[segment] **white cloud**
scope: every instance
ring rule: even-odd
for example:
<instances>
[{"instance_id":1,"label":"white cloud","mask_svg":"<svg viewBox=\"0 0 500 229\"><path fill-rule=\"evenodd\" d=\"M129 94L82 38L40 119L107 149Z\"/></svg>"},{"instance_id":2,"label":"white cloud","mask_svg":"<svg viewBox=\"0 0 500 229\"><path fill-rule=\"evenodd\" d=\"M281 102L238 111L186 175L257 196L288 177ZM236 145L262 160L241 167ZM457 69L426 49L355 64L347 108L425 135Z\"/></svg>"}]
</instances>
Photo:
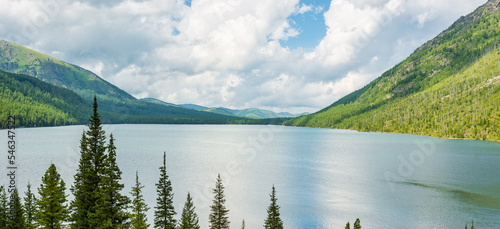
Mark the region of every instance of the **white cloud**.
<instances>
[{"instance_id":1,"label":"white cloud","mask_svg":"<svg viewBox=\"0 0 500 229\"><path fill-rule=\"evenodd\" d=\"M176 103L195 103L207 106L224 106L234 108L260 107L278 111L313 112L326 106L345 95L361 87L406 57L421 44L449 26L454 20L486 2L486 0L428 0L416 1L394 0L333 0L326 12L319 6L305 4L297 0L193 0L190 8L181 0L145 0L141 1L127 0L100 1L94 0L48 0L44 1L28 0L0 0L0 39L6 39L38 50L69 62L88 68L119 87L137 97L153 97ZM289 19L293 15L313 13L317 15L323 12L327 30L326 35L312 52L304 52L301 48L289 49L280 45L281 41L300 35L300 28L308 25L297 25Z\"/></svg>"}]
</instances>

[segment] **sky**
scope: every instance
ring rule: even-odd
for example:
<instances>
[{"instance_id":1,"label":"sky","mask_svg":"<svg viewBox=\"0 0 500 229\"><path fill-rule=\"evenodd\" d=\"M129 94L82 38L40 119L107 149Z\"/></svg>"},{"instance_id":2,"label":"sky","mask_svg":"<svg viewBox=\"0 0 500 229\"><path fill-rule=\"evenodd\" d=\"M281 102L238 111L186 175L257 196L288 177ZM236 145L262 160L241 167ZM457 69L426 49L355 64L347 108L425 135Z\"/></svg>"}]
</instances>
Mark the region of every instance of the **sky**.
<instances>
[{"instance_id":1,"label":"sky","mask_svg":"<svg viewBox=\"0 0 500 229\"><path fill-rule=\"evenodd\" d=\"M167 102L179 104L190 103L211 107L224 107L236 109L257 108L296 113L317 111L367 84L409 56L415 49L447 28L461 16L470 13L487 0L207 0L43 0L0 0L0 39L11 41L92 71L137 98L156 98Z\"/></svg>"}]
</instances>

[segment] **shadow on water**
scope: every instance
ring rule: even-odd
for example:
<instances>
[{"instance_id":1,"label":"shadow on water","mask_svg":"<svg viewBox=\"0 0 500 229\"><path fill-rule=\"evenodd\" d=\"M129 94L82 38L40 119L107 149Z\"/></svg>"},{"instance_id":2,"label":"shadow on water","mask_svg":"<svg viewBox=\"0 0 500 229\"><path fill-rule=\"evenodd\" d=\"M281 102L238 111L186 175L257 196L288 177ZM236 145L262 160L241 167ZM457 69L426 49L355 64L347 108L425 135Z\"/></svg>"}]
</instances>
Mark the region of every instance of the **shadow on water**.
<instances>
[{"instance_id":1,"label":"shadow on water","mask_svg":"<svg viewBox=\"0 0 500 229\"><path fill-rule=\"evenodd\" d=\"M494 196L486 195L484 194L466 191L449 187L440 186L432 184L426 184L413 181L390 181L397 184L415 186L423 188L430 189L440 192L448 194L459 201L488 208L495 209L500 209L500 198L495 196L500 196L500 187L494 187L488 188L496 195Z\"/></svg>"}]
</instances>

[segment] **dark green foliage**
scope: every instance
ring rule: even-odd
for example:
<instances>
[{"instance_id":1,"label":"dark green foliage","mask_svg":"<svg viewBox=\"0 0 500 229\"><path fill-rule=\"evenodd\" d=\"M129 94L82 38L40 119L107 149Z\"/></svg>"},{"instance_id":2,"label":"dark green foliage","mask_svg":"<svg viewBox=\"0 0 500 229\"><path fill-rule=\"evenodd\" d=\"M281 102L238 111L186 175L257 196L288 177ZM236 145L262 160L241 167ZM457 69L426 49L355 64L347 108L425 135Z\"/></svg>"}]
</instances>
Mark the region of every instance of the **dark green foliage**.
<instances>
[{"instance_id":1,"label":"dark green foliage","mask_svg":"<svg viewBox=\"0 0 500 229\"><path fill-rule=\"evenodd\" d=\"M215 188L213 190L214 197L212 206L210 206L211 212L209 216L210 229L224 229L229 228L230 223L227 215L229 211L226 209L225 204L224 185L223 187L222 181L219 174L217 179Z\"/></svg>"},{"instance_id":2,"label":"dark green foliage","mask_svg":"<svg viewBox=\"0 0 500 229\"><path fill-rule=\"evenodd\" d=\"M37 200L34 194L31 190L31 186L29 182L27 186L27 191L25 192L24 203L24 216L26 224L26 229L33 229L37 228L37 224L36 215L38 211Z\"/></svg>"},{"instance_id":3,"label":"dark green foliage","mask_svg":"<svg viewBox=\"0 0 500 229\"><path fill-rule=\"evenodd\" d=\"M176 225L176 221L174 217L176 213L173 204L173 192L172 185L166 170L166 152L164 152L163 159L163 164L160 168L160 177L158 183L156 183L157 197L157 203L155 207L155 212L154 227L162 229L175 229Z\"/></svg>"},{"instance_id":4,"label":"dark green foliage","mask_svg":"<svg viewBox=\"0 0 500 229\"><path fill-rule=\"evenodd\" d=\"M242 223L241 229L245 229L245 221L243 218Z\"/></svg>"},{"instance_id":5,"label":"dark green foliage","mask_svg":"<svg viewBox=\"0 0 500 229\"><path fill-rule=\"evenodd\" d=\"M54 86L33 77L0 71L0 107L3 107L0 111L0 119L4 121L9 114L16 114L18 125L22 127L45 126L49 126L75 124L82 124L90 112L88 108L88 103L72 91ZM5 128L6 123L2 122L0 128Z\"/></svg>"},{"instance_id":6,"label":"dark green foliage","mask_svg":"<svg viewBox=\"0 0 500 229\"><path fill-rule=\"evenodd\" d=\"M499 81L500 69L498 63L500 59L500 33L498 29L500 14L494 2L490 1L471 14L461 19L441 34L418 49L408 58L363 88L350 94L317 113L287 121L288 125L352 129L366 131L389 132L431 135L437 137L477 139L500 141L500 85Z\"/></svg>"},{"instance_id":7,"label":"dark green foliage","mask_svg":"<svg viewBox=\"0 0 500 229\"><path fill-rule=\"evenodd\" d=\"M97 200L101 198L97 189L103 176L104 166L104 162L106 158L105 152L106 148L105 143L105 133L102 129L102 124L99 115L97 111L98 107L96 98L94 98L93 110L93 114L90 119L89 130L84 133L80 143L81 156L78 170L75 176L75 181L74 185L71 189L75 198L71 203L72 215L72 223L71 228L76 229L97 228L100 222L95 221L97 212Z\"/></svg>"},{"instance_id":8,"label":"dark green foliage","mask_svg":"<svg viewBox=\"0 0 500 229\"><path fill-rule=\"evenodd\" d=\"M9 205L8 204L8 199L4 186L0 185L0 228L4 228L7 226L8 216Z\"/></svg>"},{"instance_id":9,"label":"dark green foliage","mask_svg":"<svg viewBox=\"0 0 500 229\"><path fill-rule=\"evenodd\" d=\"M5 228L8 229L25 229L25 223L23 207L22 207L19 195L17 189L15 189L11 195L10 200L10 208L9 210L7 224Z\"/></svg>"},{"instance_id":10,"label":"dark green foliage","mask_svg":"<svg viewBox=\"0 0 500 229\"><path fill-rule=\"evenodd\" d=\"M197 215L195 211L195 208L193 204L192 199L189 192L188 191L187 198L182 213L181 221L179 227L181 229L200 229L198 216Z\"/></svg>"},{"instance_id":11,"label":"dark green foliage","mask_svg":"<svg viewBox=\"0 0 500 229\"><path fill-rule=\"evenodd\" d=\"M53 229L59 229L64 228L63 224L67 221L69 213L66 202L65 185L64 181L61 178L59 173L58 173L55 165L51 164L42 179L42 183L38 191L40 197L38 202L39 210L36 218L38 222L42 228Z\"/></svg>"},{"instance_id":12,"label":"dark green foliage","mask_svg":"<svg viewBox=\"0 0 500 229\"><path fill-rule=\"evenodd\" d=\"M345 229L350 229L350 223L348 221L345 227Z\"/></svg>"},{"instance_id":13,"label":"dark green foliage","mask_svg":"<svg viewBox=\"0 0 500 229\"><path fill-rule=\"evenodd\" d=\"M361 229L362 228L360 222L359 218L357 218L354 224L353 229Z\"/></svg>"},{"instance_id":14,"label":"dark green foliage","mask_svg":"<svg viewBox=\"0 0 500 229\"><path fill-rule=\"evenodd\" d=\"M279 205L277 204L277 200L276 193L274 185L273 184L272 191L272 192L270 196L271 198L271 203L267 210L268 216L266 220L265 221L264 228L269 229L282 229L283 227L283 223L280 217L279 209L280 209Z\"/></svg>"},{"instance_id":15,"label":"dark green foliage","mask_svg":"<svg viewBox=\"0 0 500 229\"><path fill-rule=\"evenodd\" d=\"M101 182L98 185L97 191L99 198L96 203L97 210L95 214L92 218L93 221L100 222L95 228L104 229L123 228L129 225L128 221L129 217L127 211L128 205L130 201L128 197L122 195L121 191L124 187L124 185L120 183L122 173L117 164L116 163L116 148L114 145L114 139L112 134L107 148L108 154L105 159L103 169Z\"/></svg>"},{"instance_id":16,"label":"dark green foliage","mask_svg":"<svg viewBox=\"0 0 500 229\"><path fill-rule=\"evenodd\" d=\"M139 181L138 171L137 173L136 171L136 181L135 185L130 193L131 194L133 198L131 207L132 213L130 214L132 229L146 229L150 226L147 223L147 219L146 214L149 209L143 198L142 192L142 188L144 188Z\"/></svg>"}]
</instances>

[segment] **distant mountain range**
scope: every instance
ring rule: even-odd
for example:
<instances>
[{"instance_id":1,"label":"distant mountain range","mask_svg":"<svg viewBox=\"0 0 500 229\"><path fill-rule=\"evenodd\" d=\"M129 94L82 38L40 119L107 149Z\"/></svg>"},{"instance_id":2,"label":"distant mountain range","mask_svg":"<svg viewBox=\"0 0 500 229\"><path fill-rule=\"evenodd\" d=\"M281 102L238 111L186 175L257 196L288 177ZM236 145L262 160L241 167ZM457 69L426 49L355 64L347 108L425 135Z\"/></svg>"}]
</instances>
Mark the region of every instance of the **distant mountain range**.
<instances>
[{"instance_id":1,"label":"distant mountain range","mask_svg":"<svg viewBox=\"0 0 500 229\"><path fill-rule=\"evenodd\" d=\"M220 114L224 115L241 117L253 119L262 119L285 118L292 118L302 116L310 113L293 114L286 112L277 113L272 111L261 109L254 108L239 110L232 109L221 107L213 108L198 105L194 104L180 104L178 105L162 101L157 99L151 98L143 98L142 101L169 106L181 107L188 109L208 112Z\"/></svg>"},{"instance_id":2,"label":"distant mountain range","mask_svg":"<svg viewBox=\"0 0 500 229\"><path fill-rule=\"evenodd\" d=\"M255 118L281 118L278 114L274 115L271 111L267 116L254 115L250 118L246 115L237 115L230 113L207 111L176 105L164 106L168 103L160 102L150 102L153 100L139 100L93 73L78 66L64 62L54 58L19 45L6 41L0 41L0 85L0 104L2 108L0 115L5 117L9 114L18 114L23 126L38 126L76 124L86 123L91 102L96 95L101 111L102 119L107 123L161 123L206 124L265 124L279 122L284 120L255 120Z\"/></svg>"},{"instance_id":3,"label":"distant mountain range","mask_svg":"<svg viewBox=\"0 0 500 229\"><path fill-rule=\"evenodd\" d=\"M363 88L348 95L316 113L290 120L285 125L351 129L365 131L390 132L429 135L438 137L478 139L500 141L500 0L490 0L472 13L459 19L446 30L420 47L408 58Z\"/></svg>"}]
</instances>

